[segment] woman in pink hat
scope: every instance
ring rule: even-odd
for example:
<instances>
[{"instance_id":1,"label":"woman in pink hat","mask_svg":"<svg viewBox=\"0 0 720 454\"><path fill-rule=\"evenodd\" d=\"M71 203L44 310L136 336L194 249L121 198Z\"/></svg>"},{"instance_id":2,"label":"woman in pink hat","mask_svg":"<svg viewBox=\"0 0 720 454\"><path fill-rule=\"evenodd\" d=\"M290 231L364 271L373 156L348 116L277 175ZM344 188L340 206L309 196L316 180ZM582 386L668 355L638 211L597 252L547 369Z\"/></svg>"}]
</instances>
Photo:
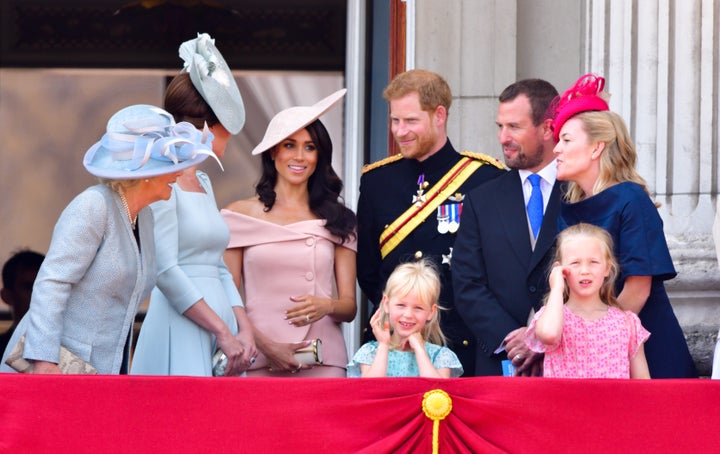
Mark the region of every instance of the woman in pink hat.
<instances>
[{"instance_id":1,"label":"woman in pink hat","mask_svg":"<svg viewBox=\"0 0 720 454\"><path fill-rule=\"evenodd\" d=\"M558 98L553 123L554 136L558 142L554 150L557 160L559 180L570 181L559 219L559 232L569 226L584 222L600 226L610 233L614 242L614 253L620 265L620 272L616 283L617 299L622 309L634 311L651 335L644 348L651 378L673 378L696 377L697 373L681 328L673 311L663 281L674 278L676 274L663 231L663 223L644 181L635 168L637 157L633 142L621 117L610 111L603 92L605 79L591 73L583 76L569 89Z\"/></svg>"},{"instance_id":2,"label":"woman in pink hat","mask_svg":"<svg viewBox=\"0 0 720 454\"><path fill-rule=\"evenodd\" d=\"M248 376L344 377L347 360L346 346L341 330L341 323L353 321L356 313L355 286L356 219L354 213L339 200L343 184L331 166L332 144L326 129L318 118L341 100L345 93L344 88L313 105L285 109L272 119L261 143L253 150L253 154L262 153L262 175L256 187L256 197L231 203L222 213L231 230L231 239L225 260L244 296L247 312L254 328L255 339L260 352L256 361L247 372ZM302 352L311 350L310 356Z\"/></svg>"}]
</instances>

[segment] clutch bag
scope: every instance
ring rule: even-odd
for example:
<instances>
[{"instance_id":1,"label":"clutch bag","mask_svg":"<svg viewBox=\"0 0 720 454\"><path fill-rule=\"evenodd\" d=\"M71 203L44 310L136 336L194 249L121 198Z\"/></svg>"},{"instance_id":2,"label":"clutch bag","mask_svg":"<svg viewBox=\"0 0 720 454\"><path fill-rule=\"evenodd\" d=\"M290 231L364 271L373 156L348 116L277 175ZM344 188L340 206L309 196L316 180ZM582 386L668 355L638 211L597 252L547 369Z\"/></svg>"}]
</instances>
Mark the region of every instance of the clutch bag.
<instances>
[{"instance_id":1,"label":"clutch bag","mask_svg":"<svg viewBox=\"0 0 720 454\"><path fill-rule=\"evenodd\" d=\"M311 344L306 347L302 349L296 350L295 357L299 363L308 365L312 364L317 365L323 365L321 350L322 340L318 338L317 339L312 340Z\"/></svg>"},{"instance_id":2,"label":"clutch bag","mask_svg":"<svg viewBox=\"0 0 720 454\"><path fill-rule=\"evenodd\" d=\"M226 355L222 351L219 346L212 358L212 372L213 376L224 376L227 365L228 360Z\"/></svg>"},{"instance_id":3,"label":"clutch bag","mask_svg":"<svg viewBox=\"0 0 720 454\"><path fill-rule=\"evenodd\" d=\"M98 374L96 368L86 362L66 348L62 346L60 348L60 355L58 365L63 374ZM8 356L5 362L9 366L21 373L32 373L34 369L34 363L23 358L25 335L23 335Z\"/></svg>"},{"instance_id":4,"label":"clutch bag","mask_svg":"<svg viewBox=\"0 0 720 454\"><path fill-rule=\"evenodd\" d=\"M295 357L299 363L308 365L312 364L317 365L323 365L322 359L321 348L322 341L318 338L313 340L311 344L308 346L295 352ZM227 365L227 357L218 347L212 358L212 370L213 376L224 376Z\"/></svg>"}]
</instances>

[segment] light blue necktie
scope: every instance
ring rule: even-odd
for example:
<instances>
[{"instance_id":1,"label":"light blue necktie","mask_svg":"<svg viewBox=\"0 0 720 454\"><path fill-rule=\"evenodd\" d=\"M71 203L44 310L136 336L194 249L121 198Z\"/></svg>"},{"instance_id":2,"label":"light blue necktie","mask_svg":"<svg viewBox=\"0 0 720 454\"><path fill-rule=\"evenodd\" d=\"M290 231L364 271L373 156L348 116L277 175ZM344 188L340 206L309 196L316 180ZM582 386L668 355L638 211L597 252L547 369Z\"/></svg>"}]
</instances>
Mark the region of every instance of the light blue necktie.
<instances>
[{"instance_id":1,"label":"light blue necktie","mask_svg":"<svg viewBox=\"0 0 720 454\"><path fill-rule=\"evenodd\" d=\"M537 174L532 174L527 177L532 186L532 192L526 208L532 231L535 238L537 238L542 223L543 215L543 198L540 186L541 177Z\"/></svg>"}]
</instances>

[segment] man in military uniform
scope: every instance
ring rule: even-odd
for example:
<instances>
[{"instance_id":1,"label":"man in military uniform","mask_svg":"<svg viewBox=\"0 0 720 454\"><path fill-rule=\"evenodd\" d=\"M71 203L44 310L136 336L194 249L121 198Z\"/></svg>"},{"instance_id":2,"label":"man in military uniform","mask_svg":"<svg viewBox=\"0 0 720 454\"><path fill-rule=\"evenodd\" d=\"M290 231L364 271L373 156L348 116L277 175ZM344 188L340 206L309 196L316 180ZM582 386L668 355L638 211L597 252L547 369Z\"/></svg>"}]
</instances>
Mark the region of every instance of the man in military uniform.
<instances>
[{"instance_id":1,"label":"man in military uniform","mask_svg":"<svg viewBox=\"0 0 720 454\"><path fill-rule=\"evenodd\" d=\"M379 305L386 279L398 264L422 257L433 260L441 271L442 290L439 303L446 309L441 316L441 326L448 340L448 346L458 355L467 376L474 375L476 342L468 328L455 310L451 275L452 249L462 213L462 202L467 191L504 173L504 166L494 159L478 153L458 153L447 138L446 126L452 95L447 83L440 75L424 70L410 70L395 77L384 91L383 96L389 102L392 133L401 153L365 167L361 178L358 208L358 243L357 264L358 280L361 288L374 307L369 307L368 318L372 315ZM371 338L372 332L365 319L365 338Z\"/></svg>"}]
</instances>

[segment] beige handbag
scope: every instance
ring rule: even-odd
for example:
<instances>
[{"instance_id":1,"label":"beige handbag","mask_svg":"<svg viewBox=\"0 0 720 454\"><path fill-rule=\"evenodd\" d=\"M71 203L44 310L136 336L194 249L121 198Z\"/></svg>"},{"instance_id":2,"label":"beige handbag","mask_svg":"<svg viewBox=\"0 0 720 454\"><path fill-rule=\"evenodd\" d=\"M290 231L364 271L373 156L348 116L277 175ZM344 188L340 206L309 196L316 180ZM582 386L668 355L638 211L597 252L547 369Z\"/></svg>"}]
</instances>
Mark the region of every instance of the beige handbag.
<instances>
[{"instance_id":1,"label":"beige handbag","mask_svg":"<svg viewBox=\"0 0 720 454\"><path fill-rule=\"evenodd\" d=\"M61 345L60 350L60 356L58 365L63 374L97 374L97 369ZM15 370L21 373L32 373L34 369L34 363L23 358L25 335L23 335L6 359L6 364Z\"/></svg>"}]
</instances>

